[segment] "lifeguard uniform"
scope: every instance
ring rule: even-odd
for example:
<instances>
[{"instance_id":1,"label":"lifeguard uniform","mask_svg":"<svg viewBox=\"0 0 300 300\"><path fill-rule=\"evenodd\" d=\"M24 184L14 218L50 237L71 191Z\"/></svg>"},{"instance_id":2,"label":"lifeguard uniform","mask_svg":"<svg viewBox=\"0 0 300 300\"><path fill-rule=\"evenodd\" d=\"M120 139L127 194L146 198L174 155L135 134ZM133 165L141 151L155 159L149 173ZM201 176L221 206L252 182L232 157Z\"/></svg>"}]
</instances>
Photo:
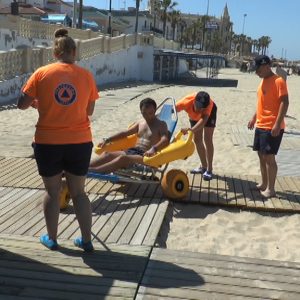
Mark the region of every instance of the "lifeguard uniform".
<instances>
[{"instance_id":1,"label":"lifeguard uniform","mask_svg":"<svg viewBox=\"0 0 300 300\"><path fill-rule=\"evenodd\" d=\"M268 78L264 78L260 84L257 91L257 101L256 122L256 126L253 150L258 151L267 154L277 154L281 141L285 127L285 123L283 119L280 125L281 130L280 135L276 137L272 137L271 131L277 119L281 102L281 97L288 95L287 86L285 80L275 74Z\"/></svg>"},{"instance_id":2,"label":"lifeguard uniform","mask_svg":"<svg viewBox=\"0 0 300 300\"><path fill-rule=\"evenodd\" d=\"M38 100L38 108L39 116L34 137L36 149L42 149L44 153L54 149L51 145L55 146L74 145L82 145L77 147L73 146L73 152L68 154L75 160L75 154L84 156L86 152L90 159L89 153L92 149L92 136L87 109L90 102L96 101L99 97L96 84L92 74L87 70L75 64L58 62L38 68L29 79L23 88L23 93ZM56 175L61 166L55 166L55 162L52 162L53 168L47 163L47 155L41 156L41 150L34 154L37 160L40 173L43 176L51 176ZM83 175L83 171L76 170L76 163L72 166L71 159L66 165L66 170L76 175ZM62 147L55 148L61 150L48 155L60 155ZM81 154L75 152L80 152L80 147L84 150Z\"/></svg>"}]
</instances>

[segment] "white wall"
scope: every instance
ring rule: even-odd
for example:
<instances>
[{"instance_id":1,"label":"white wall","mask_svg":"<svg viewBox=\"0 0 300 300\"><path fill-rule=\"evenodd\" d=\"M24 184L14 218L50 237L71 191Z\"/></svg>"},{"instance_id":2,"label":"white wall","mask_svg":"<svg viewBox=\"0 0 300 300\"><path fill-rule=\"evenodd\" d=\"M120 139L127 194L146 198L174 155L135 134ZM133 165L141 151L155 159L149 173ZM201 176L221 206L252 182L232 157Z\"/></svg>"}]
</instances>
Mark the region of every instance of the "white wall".
<instances>
[{"instance_id":1,"label":"white wall","mask_svg":"<svg viewBox=\"0 0 300 300\"><path fill-rule=\"evenodd\" d=\"M107 83L119 82L132 80L153 82L153 46L134 46L129 49L111 53L112 54L101 54L79 62L78 64L90 70L94 75L96 81L101 90L101 85ZM19 97L21 88L29 76L30 74L26 74L7 81L0 82L0 105L14 101Z\"/></svg>"},{"instance_id":2,"label":"white wall","mask_svg":"<svg viewBox=\"0 0 300 300\"><path fill-rule=\"evenodd\" d=\"M17 36L16 32L9 29L0 29L0 50L6 51L14 48L18 48L18 46L22 46L26 45L27 46L34 47L38 45L42 45L46 47L50 47L52 45L52 41L42 39L38 39L30 38L30 39L19 36Z\"/></svg>"}]
</instances>

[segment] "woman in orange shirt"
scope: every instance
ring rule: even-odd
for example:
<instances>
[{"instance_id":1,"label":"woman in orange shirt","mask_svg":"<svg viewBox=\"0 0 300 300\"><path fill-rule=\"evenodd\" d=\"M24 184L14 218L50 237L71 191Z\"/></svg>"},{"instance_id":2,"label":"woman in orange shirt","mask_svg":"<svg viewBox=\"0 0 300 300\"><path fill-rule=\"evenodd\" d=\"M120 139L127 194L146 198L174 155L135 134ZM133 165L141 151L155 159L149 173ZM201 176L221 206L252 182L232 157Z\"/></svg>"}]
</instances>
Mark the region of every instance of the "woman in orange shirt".
<instances>
[{"instance_id":1,"label":"woman in orange shirt","mask_svg":"<svg viewBox=\"0 0 300 300\"><path fill-rule=\"evenodd\" d=\"M93 246L91 240L91 207L90 202L84 190L84 186L93 147L89 116L93 113L95 102L99 97L95 81L91 73L83 68L75 64L76 43L68 34L67 29L58 29L55 33L53 52L58 61L40 68L33 73L23 88L18 103L18 108L23 109L33 106L37 108L39 116L36 126L34 151L39 173L42 177L46 191L44 202L44 214L48 233L40 237L41 243L51 250L57 249L57 231L59 215L59 200L62 182L62 175L64 171L73 202L75 211L80 226L82 237L74 239L75 245L86 251L93 251Z\"/></svg>"},{"instance_id":2,"label":"woman in orange shirt","mask_svg":"<svg viewBox=\"0 0 300 300\"><path fill-rule=\"evenodd\" d=\"M194 134L194 140L201 163L201 166L191 170L191 173L196 174L202 174L204 180L211 180L213 176L212 171L213 157L214 153L213 136L214 130L216 125L217 111L217 107L213 100L210 98L209 94L201 90L200 92L185 96L183 99L179 100L176 104L176 110L179 112L183 110L186 111L189 117L191 128L184 128L181 130L185 133L190 129Z\"/></svg>"}]
</instances>

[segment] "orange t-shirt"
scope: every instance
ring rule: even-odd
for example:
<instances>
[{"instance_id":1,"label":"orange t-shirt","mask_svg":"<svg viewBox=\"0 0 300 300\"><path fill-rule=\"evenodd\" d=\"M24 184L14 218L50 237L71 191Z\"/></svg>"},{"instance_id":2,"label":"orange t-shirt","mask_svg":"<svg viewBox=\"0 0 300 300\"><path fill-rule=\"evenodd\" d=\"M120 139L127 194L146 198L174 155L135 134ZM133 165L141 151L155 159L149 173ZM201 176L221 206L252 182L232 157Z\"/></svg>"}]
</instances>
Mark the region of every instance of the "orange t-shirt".
<instances>
[{"instance_id":1,"label":"orange t-shirt","mask_svg":"<svg viewBox=\"0 0 300 300\"><path fill-rule=\"evenodd\" d=\"M87 109L89 102L96 101L99 97L96 84L92 74L87 70L75 64L70 64L57 62L42 67L36 70L29 79L22 90L25 94L38 100L38 106L39 118L36 125L35 142L42 144L78 144L92 141L92 137L89 118L88 119Z\"/></svg>"},{"instance_id":2,"label":"orange t-shirt","mask_svg":"<svg viewBox=\"0 0 300 300\"><path fill-rule=\"evenodd\" d=\"M197 93L193 93L193 94L188 95L183 98L176 103L176 110L179 112L183 110L187 112L189 119L194 121L198 121L206 115L206 116L210 116L214 103L212 99L210 99L209 105L204 109L199 112L195 112L194 107L194 103Z\"/></svg>"},{"instance_id":3,"label":"orange t-shirt","mask_svg":"<svg viewBox=\"0 0 300 300\"><path fill-rule=\"evenodd\" d=\"M274 74L273 76L263 79L258 88L257 95L257 103L256 126L258 128L270 130L272 129L276 121L278 115L279 109L281 102L281 97L288 95L287 86L285 81L280 77ZM285 124L283 120L280 126L282 130L285 128Z\"/></svg>"}]
</instances>

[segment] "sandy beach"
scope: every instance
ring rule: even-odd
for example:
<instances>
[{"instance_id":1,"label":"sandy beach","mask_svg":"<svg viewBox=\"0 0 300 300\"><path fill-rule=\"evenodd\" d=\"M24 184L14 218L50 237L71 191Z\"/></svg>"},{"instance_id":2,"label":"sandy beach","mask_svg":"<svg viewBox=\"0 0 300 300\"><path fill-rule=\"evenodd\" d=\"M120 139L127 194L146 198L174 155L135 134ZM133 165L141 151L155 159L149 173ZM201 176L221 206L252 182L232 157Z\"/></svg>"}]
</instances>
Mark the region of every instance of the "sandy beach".
<instances>
[{"instance_id":1,"label":"sandy beach","mask_svg":"<svg viewBox=\"0 0 300 300\"><path fill-rule=\"evenodd\" d=\"M299 231L300 223L300 215L284 215L223 209L216 207L171 203L158 239L157 245L171 249L186 250L209 253L300 262L300 235ZM92 124L95 143L127 126L140 117L139 102L145 97L153 97L158 103L168 96L172 96L177 100L189 93L203 89L209 93L216 103L218 107L217 127L215 131L214 142L215 146L214 173L219 174L238 174L259 175L259 168L257 155L249 146L245 145L234 146L232 135L234 130L239 130L247 132L246 126L256 108L256 90L260 80L255 74L242 73L235 69L221 69L219 79L238 79L238 87L207 87L174 85L166 86L155 84L137 86L132 93L132 86L123 85L119 88L100 90L101 99L97 102ZM34 133L34 128L37 118L37 112L33 109L22 111L16 110L11 105L0 111L0 156L7 156L25 157L31 154L30 144ZM296 134L300 132L300 103L298 99L300 92L300 76L288 76L288 85L290 100L290 106L286 120L287 131ZM195 153L187 161L177 161L170 164L170 168L175 167L187 171L199 165L199 157ZM185 113L180 113L177 130L188 125L188 119ZM293 155L300 154L300 149L293 149Z\"/></svg>"}]
</instances>

